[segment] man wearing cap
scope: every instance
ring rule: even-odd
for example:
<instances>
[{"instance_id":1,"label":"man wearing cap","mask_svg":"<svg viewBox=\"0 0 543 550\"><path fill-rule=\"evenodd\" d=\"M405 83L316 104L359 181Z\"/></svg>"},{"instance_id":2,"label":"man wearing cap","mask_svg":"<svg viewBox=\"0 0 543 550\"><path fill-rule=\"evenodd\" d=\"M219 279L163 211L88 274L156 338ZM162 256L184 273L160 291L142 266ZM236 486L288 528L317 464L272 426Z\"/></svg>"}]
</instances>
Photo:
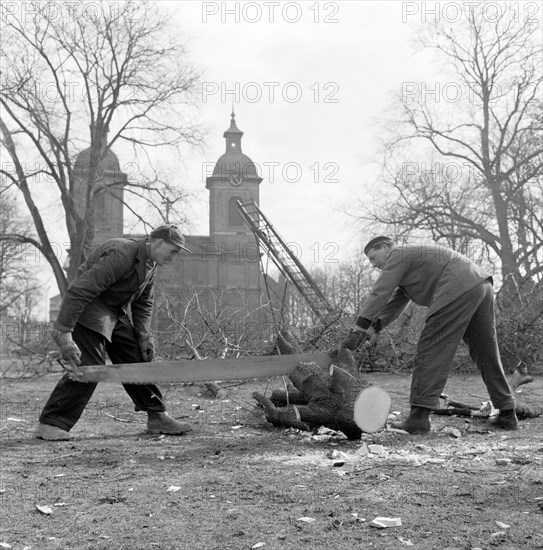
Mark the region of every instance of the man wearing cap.
<instances>
[{"instance_id":1,"label":"man wearing cap","mask_svg":"<svg viewBox=\"0 0 543 550\"><path fill-rule=\"evenodd\" d=\"M410 301L429 308L415 354L410 397L411 411L406 421L392 425L411 433L426 433L430 431L429 413L439 407L439 398L445 386L456 351L461 340L467 344L472 358L478 366L494 407L500 411L495 424L503 429L514 430L518 428L514 398L505 376L498 348L496 335L492 278L487 272L464 256L450 249L433 244L397 246L389 237L379 236L369 242L363 250L373 266L382 271L376 282L343 346L355 351L362 342L388 325L398 317Z\"/></svg>"},{"instance_id":2,"label":"man wearing cap","mask_svg":"<svg viewBox=\"0 0 543 550\"><path fill-rule=\"evenodd\" d=\"M108 240L96 247L78 270L77 275L66 291L52 335L59 346L64 360L72 365L86 365L105 364L107 354L112 363L130 363L154 360L154 346L150 331L153 303L155 275L157 267L173 262L182 249L188 252L184 237L176 226L168 224L158 227L145 239L116 238ZM71 380L68 373L58 382L41 413L35 437L47 440L66 440L71 438L69 431L76 424L96 387L97 383L82 383ZM122 384L134 403L136 411L146 411L148 416L147 433L182 434L192 430L189 424L176 421L167 414L160 390L155 385ZM131 319L127 312L130 305Z\"/></svg>"}]
</instances>

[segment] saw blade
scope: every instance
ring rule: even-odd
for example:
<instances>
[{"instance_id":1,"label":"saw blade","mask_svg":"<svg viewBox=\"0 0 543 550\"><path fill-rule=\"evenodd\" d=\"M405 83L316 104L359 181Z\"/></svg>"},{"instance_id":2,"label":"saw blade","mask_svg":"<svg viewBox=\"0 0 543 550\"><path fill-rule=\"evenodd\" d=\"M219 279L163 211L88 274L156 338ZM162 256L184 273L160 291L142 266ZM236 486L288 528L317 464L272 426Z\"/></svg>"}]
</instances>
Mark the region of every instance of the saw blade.
<instances>
[{"instance_id":1,"label":"saw blade","mask_svg":"<svg viewBox=\"0 0 543 550\"><path fill-rule=\"evenodd\" d=\"M252 356L237 358L192 360L184 359L161 362L148 362L101 365L80 366L69 374L72 380L80 382L114 382L144 384L151 383L177 383L247 379L288 375L293 372L299 363L308 362L313 362L324 368L329 368L335 356L335 352L314 353L286 355Z\"/></svg>"}]
</instances>

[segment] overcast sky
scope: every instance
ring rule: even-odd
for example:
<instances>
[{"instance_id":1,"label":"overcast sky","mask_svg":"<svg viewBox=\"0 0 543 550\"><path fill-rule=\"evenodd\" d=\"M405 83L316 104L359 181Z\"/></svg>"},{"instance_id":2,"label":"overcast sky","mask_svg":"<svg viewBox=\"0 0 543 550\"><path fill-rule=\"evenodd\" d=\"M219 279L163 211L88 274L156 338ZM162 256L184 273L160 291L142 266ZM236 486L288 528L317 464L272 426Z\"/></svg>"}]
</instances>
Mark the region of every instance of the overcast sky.
<instances>
[{"instance_id":1,"label":"overcast sky","mask_svg":"<svg viewBox=\"0 0 543 550\"><path fill-rule=\"evenodd\" d=\"M225 150L223 132L228 128L233 100L238 127L244 132L242 150L261 168L261 208L282 236L300 246L302 262L310 269L317 258L320 264L326 254L338 259L345 258L371 235L361 235L351 219L341 212L357 197L363 197L363 183L375 181L379 159L376 155L380 121L406 81L418 81L428 74L427 58L416 53L414 29L421 16L406 16L406 4L414 11L413 3L392 1L300 2L244 2L201 2L184 0L177 5L176 21L186 37L189 57L204 74L200 100L200 119L208 131L205 151L185 159L184 186L201 190L200 199L193 207L194 234L208 234L208 192L205 188L205 173Z\"/></svg>"}]
</instances>

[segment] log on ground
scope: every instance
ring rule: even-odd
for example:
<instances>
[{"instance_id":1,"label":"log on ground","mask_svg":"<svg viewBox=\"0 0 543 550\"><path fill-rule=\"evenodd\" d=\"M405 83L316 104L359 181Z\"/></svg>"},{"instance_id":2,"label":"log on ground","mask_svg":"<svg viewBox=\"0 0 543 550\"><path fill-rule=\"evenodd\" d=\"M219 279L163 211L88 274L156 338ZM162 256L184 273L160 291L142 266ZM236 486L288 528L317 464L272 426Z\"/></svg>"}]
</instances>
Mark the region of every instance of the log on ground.
<instances>
[{"instance_id":1,"label":"log on ground","mask_svg":"<svg viewBox=\"0 0 543 550\"><path fill-rule=\"evenodd\" d=\"M337 355L337 361L327 370L314 363L300 363L289 377L289 386L284 390L275 390L270 399L256 391L253 396L263 409L268 422L278 427L291 427L309 431L324 426L330 429L343 432L349 439L359 439L362 433L354 420L354 403L361 390L370 386L369 382L363 379L357 370L352 356L348 350L341 350ZM277 343L281 353L296 353L300 350L292 342L292 335L287 339L280 333ZM386 420L387 410L381 414Z\"/></svg>"}]
</instances>

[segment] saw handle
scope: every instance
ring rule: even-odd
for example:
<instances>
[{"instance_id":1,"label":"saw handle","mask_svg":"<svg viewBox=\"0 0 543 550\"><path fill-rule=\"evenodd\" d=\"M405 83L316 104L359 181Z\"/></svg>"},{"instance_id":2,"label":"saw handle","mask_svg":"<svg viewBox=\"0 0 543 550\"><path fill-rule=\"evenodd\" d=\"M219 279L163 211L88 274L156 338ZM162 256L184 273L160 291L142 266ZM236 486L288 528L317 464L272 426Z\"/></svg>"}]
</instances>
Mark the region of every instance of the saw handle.
<instances>
[{"instance_id":1,"label":"saw handle","mask_svg":"<svg viewBox=\"0 0 543 550\"><path fill-rule=\"evenodd\" d=\"M61 359L57 359L57 361L62 367L66 372L71 381L79 381L83 377L83 373L79 370L78 365L75 359L70 359L69 364L67 364L63 361Z\"/></svg>"}]
</instances>

